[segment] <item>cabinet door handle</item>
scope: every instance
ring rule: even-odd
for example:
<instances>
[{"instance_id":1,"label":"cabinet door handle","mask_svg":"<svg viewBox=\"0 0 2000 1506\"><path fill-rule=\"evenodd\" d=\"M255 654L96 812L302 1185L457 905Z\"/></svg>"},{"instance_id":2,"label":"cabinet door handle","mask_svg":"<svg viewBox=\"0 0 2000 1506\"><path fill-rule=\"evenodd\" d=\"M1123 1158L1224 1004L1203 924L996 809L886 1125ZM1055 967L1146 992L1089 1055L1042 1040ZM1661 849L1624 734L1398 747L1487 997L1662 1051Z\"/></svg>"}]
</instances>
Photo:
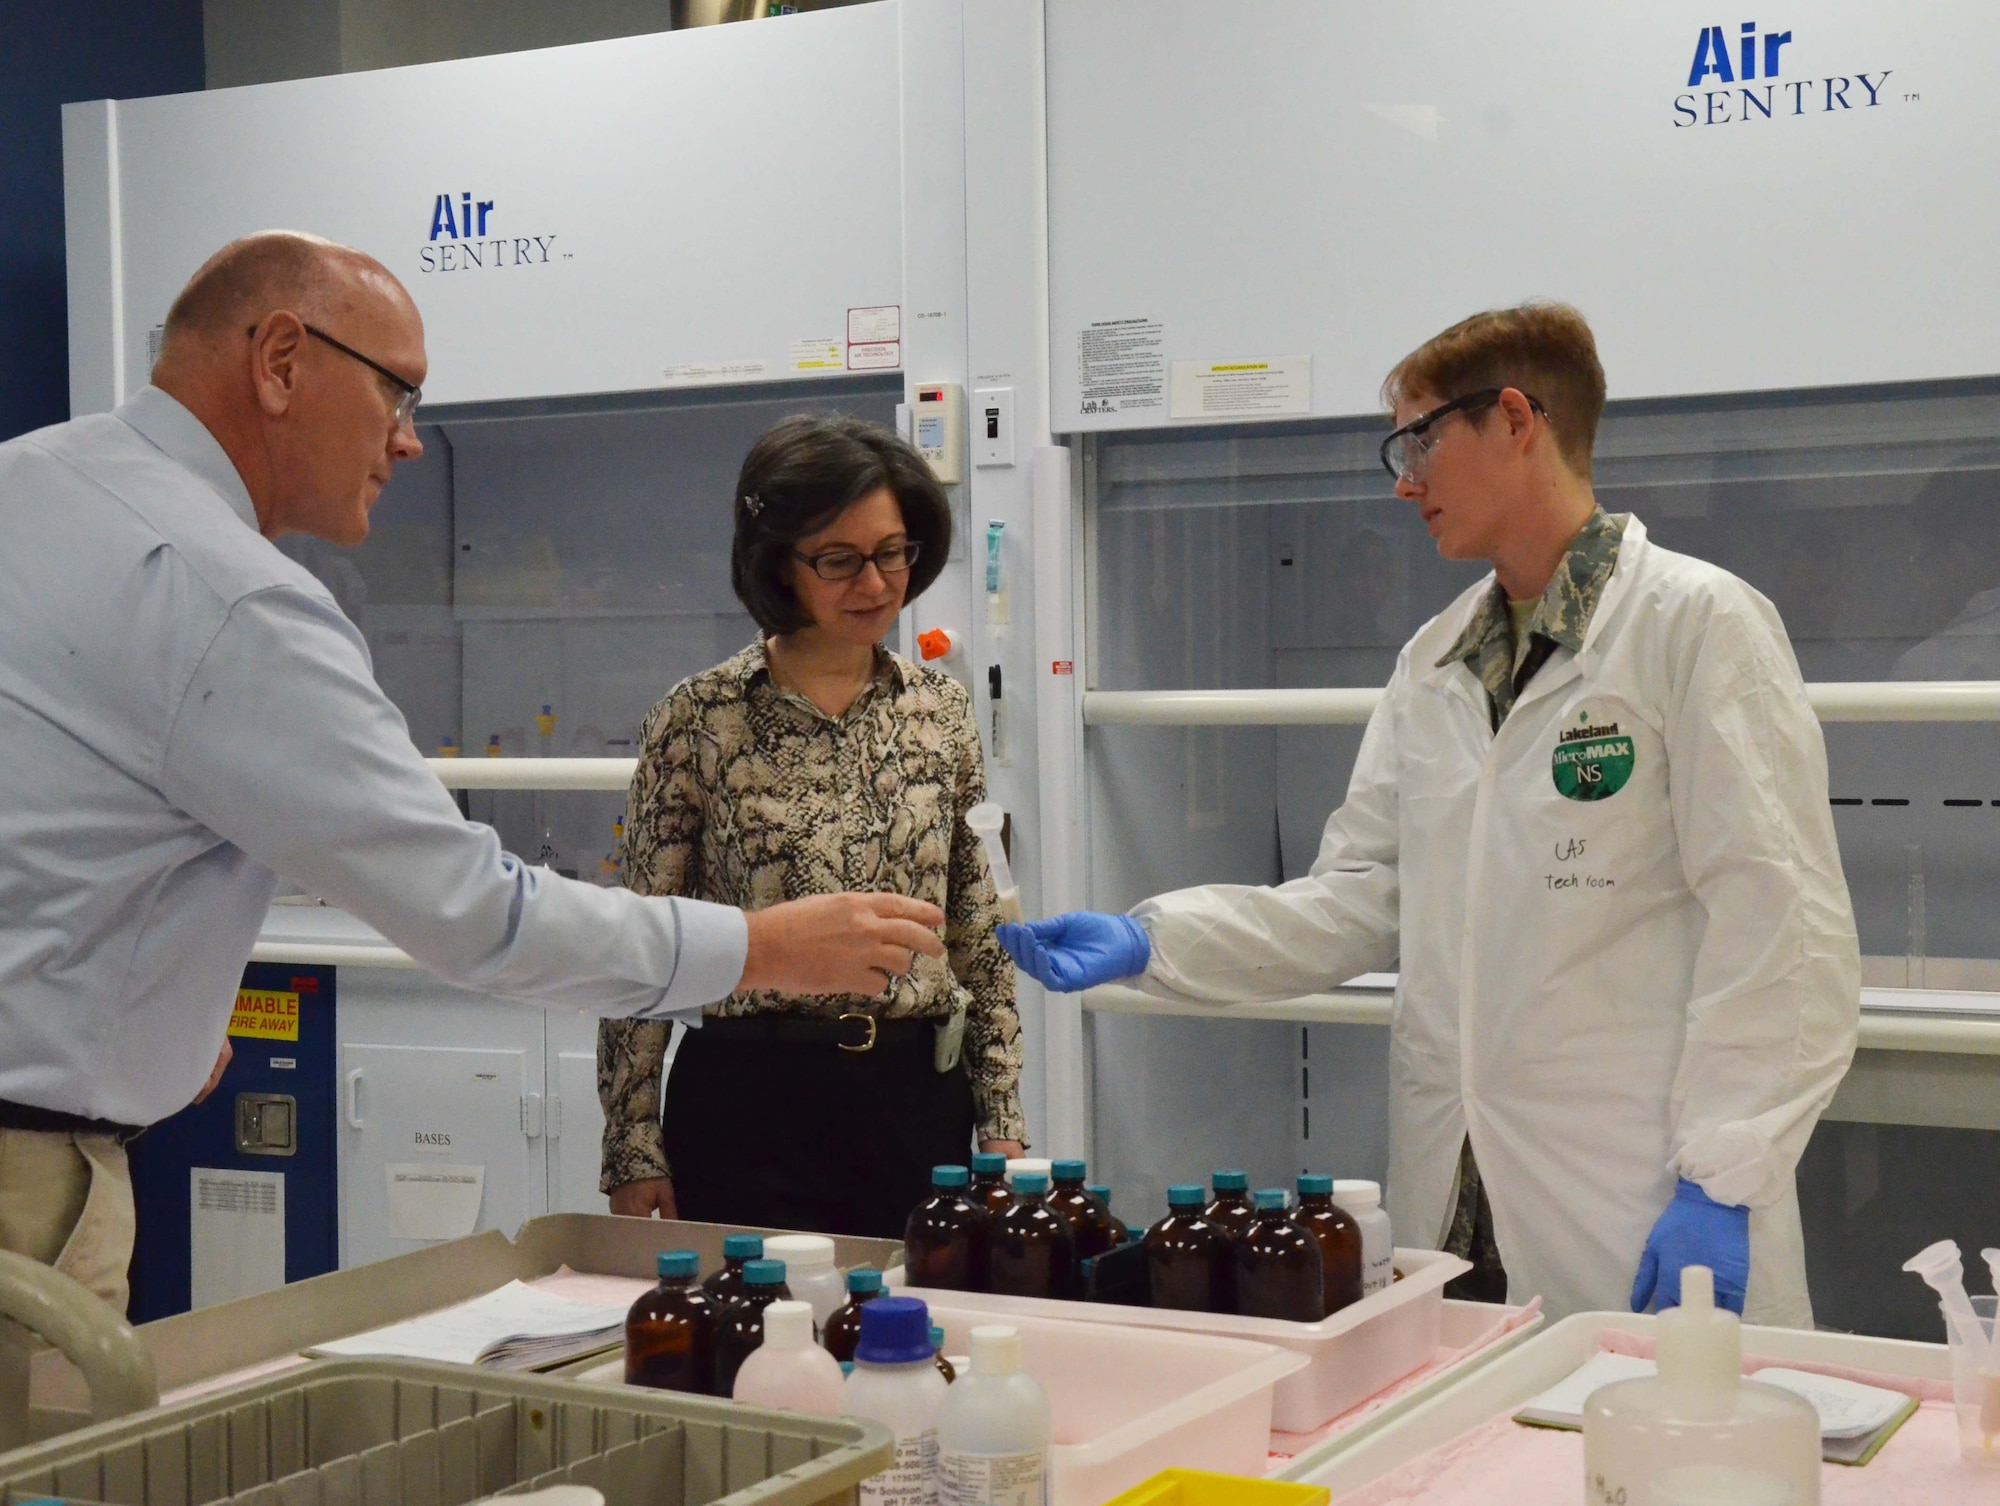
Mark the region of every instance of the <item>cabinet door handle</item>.
<instances>
[{"instance_id":1,"label":"cabinet door handle","mask_svg":"<svg viewBox=\"0 0 2000 1506\"><path fill-rule=\"evenodd\" d=\"M344 1108L346 1123L350 1128L358 1130L365 1128L359 1109L359 1089L364 1069L356 1068L346 1073L344 1081Z\"/></svg>"}]
</instances>

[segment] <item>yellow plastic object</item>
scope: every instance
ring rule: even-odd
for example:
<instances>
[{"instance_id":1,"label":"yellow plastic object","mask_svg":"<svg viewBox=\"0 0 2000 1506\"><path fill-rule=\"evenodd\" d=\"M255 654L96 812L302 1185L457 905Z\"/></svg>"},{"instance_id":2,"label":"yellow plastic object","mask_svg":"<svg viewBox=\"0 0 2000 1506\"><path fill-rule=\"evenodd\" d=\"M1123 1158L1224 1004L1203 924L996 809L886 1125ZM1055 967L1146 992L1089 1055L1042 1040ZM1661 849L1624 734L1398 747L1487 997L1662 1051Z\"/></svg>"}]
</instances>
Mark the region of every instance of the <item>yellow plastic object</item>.
<instances>
[{"instance_id":1,"label":"yellow plastic object","mask_svg":"<svg viewBox=\"0 0 2000 1506\"><path fill-rule=\"evenodd\" d=\"M1326 1506L1331 1493L1324 1487L1176 1468L1164 1470L1109 1501L1104 1506Z\"/></svg>"}]
</instances>

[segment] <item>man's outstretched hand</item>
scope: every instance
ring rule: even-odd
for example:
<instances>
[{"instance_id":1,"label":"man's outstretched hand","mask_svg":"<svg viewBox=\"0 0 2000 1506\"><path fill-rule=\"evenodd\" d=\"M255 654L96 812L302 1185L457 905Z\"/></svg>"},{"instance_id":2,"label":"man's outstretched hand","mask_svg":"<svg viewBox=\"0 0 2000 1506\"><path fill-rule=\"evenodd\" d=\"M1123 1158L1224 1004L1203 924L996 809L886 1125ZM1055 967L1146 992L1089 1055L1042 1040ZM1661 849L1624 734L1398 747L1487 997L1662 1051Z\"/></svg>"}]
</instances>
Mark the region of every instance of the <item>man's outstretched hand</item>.
<instances>
[{"instance_id":1,"label":"man's outstretched hand","mask_svg":"<svg viewBox=\"0 0 2000 1506\"><path fill-rule=\"evenodd\" d=\"M885 893L840 893L812 896L745 913L750 937L745 967L737 986L739 991L762 990L799 994L881 994L889 980L910 972L917 954L940 958L946 950L937 932L946 918L935 905L905 896Z\"/></svg>"}]
</instances>

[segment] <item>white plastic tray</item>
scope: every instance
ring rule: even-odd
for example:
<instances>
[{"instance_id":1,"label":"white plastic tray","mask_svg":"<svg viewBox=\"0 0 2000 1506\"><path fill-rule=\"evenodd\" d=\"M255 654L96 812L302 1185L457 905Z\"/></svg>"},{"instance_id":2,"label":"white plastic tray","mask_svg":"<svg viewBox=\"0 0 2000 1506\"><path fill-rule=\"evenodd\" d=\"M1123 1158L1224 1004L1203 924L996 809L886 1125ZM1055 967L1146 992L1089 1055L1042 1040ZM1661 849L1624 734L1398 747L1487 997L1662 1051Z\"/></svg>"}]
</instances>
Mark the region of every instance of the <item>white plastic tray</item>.
<instances>
[{"instance_id":1,"label":"white plastic tray","mask_svg":"<svg viewBox=\"0 0 2000 1506\"><path fill-rule=\"evenodd\" d=\"M1261 1478L1267 1467L1274 1385L1309 1362L1296 1353L1262 1344L1192 1334L1070 1322L1024 1314L1007 1319L1022 1333L1024 1368L1039 1381L1050 1397L1055 1435L1049 1485L1049 1506L1096 1506L1162 1470L1177 1467ZM930 1306L933 1321L944 1329L946 1353L966 1353L972 1327L995 1320L990 1310L956 1305L944 1294ZM587 1385L622 1384L623 1358L571 1373L569 1379Z\"/></svg>"},{"instance_id":2,"label":"white plastic tray","mask_svg":"<svg viewBox=\"0 0 2000 1506\"><path fill-rule=\"evenodd\" d=\"M936 1305L967 1308L985 1313L1218 1336L1273 1345L1306 1355L1309 1364L1278 1383L1272 1427L1287 1432L1308 1433L1423 1365L1439 1348L1445 1284L1471 1268L1468 1262L1439 1252L1398 1248L1393 1261L1403 1279L1332 1316L1312 1324L1225 1314L1198 1313L1104 1303L1067 1302L909 1287L910 1293ZM886 1284L894 1289L906 1286L900 1265L886 1274Z\"/></svg>"},{"instance_id":3,"label":"white plastic tray","mask_svg":"<svg viewBox=\"0 0 2000 1506\"><path fill-rule=\"evenodd\" d=\"M1573 1315L1476 1369L1383 1424L1334 1442L1318 1454L1314 1467L1287 1477L1329 1488L1336 1504L1400 1466L1424 1456L1503 1415L1508 1415L1574 1371L1596 1352L1602 1332L1613 1329L1644 1335L1654 1332L1653 1317L1623 1313L1586 1313ZM1766 1358L1819 1363L1949 1383L1949 1357L1944 1347L1889 1339L1744 1326L1743 1352ZM1977 1491L1983 1481L1968 1475L1968 1489ZM1578 1488L1573 1500L1581 1497L1581 1456L1579 1443ZM1968 1494L1964 1501L1986 1498Z\"/></svg>"}]
</instances>

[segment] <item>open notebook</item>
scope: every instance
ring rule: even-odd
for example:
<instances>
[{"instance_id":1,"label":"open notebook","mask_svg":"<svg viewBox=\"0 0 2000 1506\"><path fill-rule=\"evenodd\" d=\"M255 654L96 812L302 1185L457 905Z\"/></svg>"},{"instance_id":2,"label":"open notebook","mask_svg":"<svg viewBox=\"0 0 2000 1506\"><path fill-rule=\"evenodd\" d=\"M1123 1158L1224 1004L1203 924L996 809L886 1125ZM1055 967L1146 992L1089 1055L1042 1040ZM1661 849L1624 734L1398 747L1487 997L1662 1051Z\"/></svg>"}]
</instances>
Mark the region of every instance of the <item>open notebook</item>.
<instances>
[{"instance_id":1,"label":"open notebook","mask_svg":"<svg viewBox=\"0 0 2000 1506\"><path fill-rule=\"evenodd\" d=\"M620 1342L629 1305L584 1302L543 1292L516 1280L479 1298L353 1336L315 1346L306 1352L316 1357L393 1356L520 1370L543 1368L600 1350Z\"/></svg>"}]
</instances>

